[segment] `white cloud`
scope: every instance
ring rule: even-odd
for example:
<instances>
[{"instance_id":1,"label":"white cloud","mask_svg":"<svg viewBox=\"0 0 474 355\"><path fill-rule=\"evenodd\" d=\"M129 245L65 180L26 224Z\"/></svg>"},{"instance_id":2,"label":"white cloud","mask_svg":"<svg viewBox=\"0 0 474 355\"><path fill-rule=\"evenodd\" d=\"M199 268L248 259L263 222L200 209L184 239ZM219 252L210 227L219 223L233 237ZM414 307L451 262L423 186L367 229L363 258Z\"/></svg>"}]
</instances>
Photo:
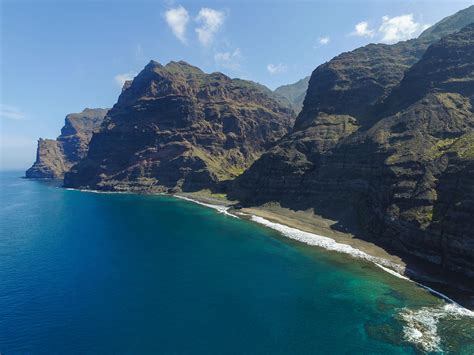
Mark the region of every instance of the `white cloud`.
<instances>
[{"instance_id":1,"label":"white cloud","mask_svg":"<svg viewBox=\"0 0 474 355\"><path fill-rule=\"evenodd\" d=\"M195 29L198 35L198 39L202 45L206 46L210 45L213 41L215 35L222 26L224 24L225 16L224 12L209 8L201 8L195 20L201 25Z\"/></svg>"},{"instance_id":2,"label":"white cloud","mask_svg":"<svg viewBox=\"0 0 474 355\"><path fill-rule=\"evenodd\" d=\"M178 39L184 43L186 43L186 28L189 21L189 15L187 10L182 6L178 6L178 7L170 9L165 12L165 19L168 25L171 29L174 34Z\"/></svg>"},{"instance_id":3,"label":"white cloud","mask_svg":"<svg viewBox=\"0 0 474 355\"><path fill-rule=\"evenodd\" d=\"M215 53L214 58L215 61L217 65L226 68L234 70L236 70L240 68L240 63L243 58L243 57L239 48L238 48L233 51L219 52Z\"/></svg>"},{"instance_id":4,"label":"white cloud","mask_svg":"<svg viewBox=\"0 0 474 355\"><path fill-rule=\"evenodd\" d=\"M0 116L2 119L15 120L22 120L26 119L26 114L19 109L15 107L7 105L1 104L0 107Z\"/></svg>"},{"instance_id":5,"label":"white cloud","mask_svg":"<svg viewBox=\"0 0 474 355\"><path fill-rule=\"evenodd\" d=\"M319 44L323 45L327 45L330 41L330 37L328 36L323 36L325 37L320 37L318 40Z\"/></svg>"},{"instance_id":6,"label":"white cloud","mask_svg":"<svg viewBox=\"0 0 474 355\"><path fill-rule=\"evenodd\" d=\"M123 87L124 83L129 80L133 80L133 79L137 74L136 72L132 72L124 73L117 74L114 78L115 82L121 87Z\"/></svg>"},{"instance_id":7,"label":"white cloud","mask_svg":"<svg viewBox=\"0 0 474 355\"><path fill-rule=\"evenodd\" d=\"M354 30L350 35L362 37L373 37L375 33L375 31L369 28L369 23L366 21L362 21L358 23L355 26Z\"/></svg>"},{"instance_id":8,"label":"white cloud","mask_svg":"<svg viewBox=\"0 0 474 355\"><path fill-rule=\"evenodd\" d=\"M281 63L274 65L276 64L269 64L267 65L267 69L270 74L275 75L273 74L278 74L283 72L286 71L287 67L288 66L284 65Z\"/></svg>"},{"instance_id":9,"label":"white cloud","mask_svg":"<svg viewBox=\"0 0 474 355\"><path fill-rule=\"evenodd\" d=\"M413 14L407 14L390 18L389 16L382 16L382 24L379 29L380 34L381 33L382 37L381 41L387 43L394 43L402 40L406 40L412 38L421 31L426 28L426 26L416 22L413 17Z\"/></svg>"}]
</instances>

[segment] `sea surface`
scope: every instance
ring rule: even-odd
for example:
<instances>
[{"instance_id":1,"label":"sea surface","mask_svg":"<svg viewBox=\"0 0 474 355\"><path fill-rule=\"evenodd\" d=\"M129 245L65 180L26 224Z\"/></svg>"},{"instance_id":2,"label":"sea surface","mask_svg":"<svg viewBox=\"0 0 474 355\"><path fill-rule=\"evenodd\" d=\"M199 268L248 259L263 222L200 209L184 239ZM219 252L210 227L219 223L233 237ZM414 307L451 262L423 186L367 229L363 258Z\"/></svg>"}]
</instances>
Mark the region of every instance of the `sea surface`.
<instances>
[{"instance_id":1,"label":"sea surface","mask_svg":"<svg viewBox=\"0 0 474 355\"><path fill-rule=\"evenodd\" d=\"M251 221L231 217L209 208L168 196L149 196L126 194L104 194L61 189L58 182L20 179L21 171L0 174L0 353L95 354L342 354L380 353L387 354L445 353L474 354L474 319L471 312L434 296L420 286L390 274L369 262L292 240L273 230Z\"/></svg>"}]
</instances>

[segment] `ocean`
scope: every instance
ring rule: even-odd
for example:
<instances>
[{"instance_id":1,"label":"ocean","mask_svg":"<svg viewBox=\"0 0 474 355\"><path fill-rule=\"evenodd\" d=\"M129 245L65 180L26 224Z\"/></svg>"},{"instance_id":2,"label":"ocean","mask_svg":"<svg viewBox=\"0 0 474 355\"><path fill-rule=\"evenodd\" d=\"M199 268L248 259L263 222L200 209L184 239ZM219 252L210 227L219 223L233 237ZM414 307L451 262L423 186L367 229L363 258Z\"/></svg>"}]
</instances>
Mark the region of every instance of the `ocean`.
<instances>
[{"instance_id":1,"label":"ocean","mask_svg":"<svg viewBox=\"0 0 474 355\"><path fill-rule=\"evenodd\" d=\"M95 354L309 354L374 353L397 354L436 353L474 353L474 318L472 312L445 301L412 282L392 275L370 262L289 238L285 234L256 222L232 217L210 208L169 196L94 193L62 189L58 182L20 179L22 172L3 172L0 176L0 353Z\"/></svg>"}]
</instances>

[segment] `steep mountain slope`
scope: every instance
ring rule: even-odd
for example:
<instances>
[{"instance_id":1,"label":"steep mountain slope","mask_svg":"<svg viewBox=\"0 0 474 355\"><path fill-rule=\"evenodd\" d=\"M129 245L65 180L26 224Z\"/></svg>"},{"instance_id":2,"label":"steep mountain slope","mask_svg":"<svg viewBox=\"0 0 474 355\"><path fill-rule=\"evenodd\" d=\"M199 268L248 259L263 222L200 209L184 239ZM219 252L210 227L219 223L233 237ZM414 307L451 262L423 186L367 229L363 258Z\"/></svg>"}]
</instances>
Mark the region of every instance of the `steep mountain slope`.
<instances>
[{"instance_id":1,"label":"steep mountain slope","mask_svg":"<svg viewBox=\"0 0 474 355\"><path fill-rule=\"evenodd\" d=\"M465 27L473 22L474 10L474 5L471 6L441 20L434 26L430 27L423 32L419 37L422 41L423 40L431 41L439 39L448 35L455 31Z\"/></svg>"},{"instance_id":2,"label":"steep mountain slope","mask_svg":"<svg viewBox=\"0 0 474 355\"><path fill-rule=\"evenodd\" d=\"M285 134L294 122L294 112L267 95L260 85L247 81L231 79L220 73L207 74L184 62L171 62L164 66L152 60L144 69L123 91L117 103L109 112L101 131L93 136L87 157L72 169L65 177L65 186L110 190L154 191L183 190L189 191L214 187L220 182L237 176L253 162L266 149Z\"/></svg>"},{"instance_id":3,"label":"steep mountain slope","mask_svg":"<svg viewBox=\"0 0 474 355\"><path fill-rule=\"evenodd\" d=\"M344 54L317 68L311 78L303 109L296 121L293 131L249 168L235 183L229 194L250 204L278 201L284 206L296 209L313 209L318 213L339 220L341 224L355 220L377 240L383 243L474 277L474 231L473 168L473 141L474 119L472 105L474 86L474 25L469 25L460 31L444 38L430 47L419 62L406 71L429 41L424 38L400 43L393 46L372 45ZM455 15L463 19L474 11L473 6ZM432 30L430 38L434 38L436 33L446 33L445 21L443 31ZM450 18L452 29L460 23Z\"/></svg>"},{"instance_id":4,"label":"steep mountain slope","mask_svg":"<svg viewBox=\"0 0 474 355\"><path fill-rule=\"evenodd\" d=\"M301 111L308 86L310 75L292 84L284 85L279 87L274 90L274 94L278 96L286 98L292 106L295 112L298 113Z\"/></svg>"},{"instance_id":5,"label":"steep mountain slope","mask_svg":"<svg viewBox=\"0 0 474 355\"><path fill-rule=\"evenodd\" d=\"M61 131L61 135L56 140L48 139L39 139L38 144L36 161L31 168L26 171L26 178L62 178L67 171L87 154L88 145L93 133L99 129L108 109L91 109L87 108L80 113L73 113L66 116L65 120L65 124Z\"/></svg>"},{"instance_id":6,"label":"steep mountain slope","mask_svg":"<svg viewBox=\"0 0 474 355\"><path fill-rule=\"evenodd\" d=\"M391 45L379 44L370 44L350 52L343 53L330 61L316 68L311 77L302 112L298 117L295 125L296 129L307 127L317 121L320 114L331 115L348 115L357 119L359 125L370 126L374 117L379 117L377 113L379 104L388 96L393 88L398 85L407 70L421 58L427 47L438 40L444 35L456 32L466 26L466 18L474 19L474 5L438 23L423 33L419 38Z\"/></svg>"}]
</instances>

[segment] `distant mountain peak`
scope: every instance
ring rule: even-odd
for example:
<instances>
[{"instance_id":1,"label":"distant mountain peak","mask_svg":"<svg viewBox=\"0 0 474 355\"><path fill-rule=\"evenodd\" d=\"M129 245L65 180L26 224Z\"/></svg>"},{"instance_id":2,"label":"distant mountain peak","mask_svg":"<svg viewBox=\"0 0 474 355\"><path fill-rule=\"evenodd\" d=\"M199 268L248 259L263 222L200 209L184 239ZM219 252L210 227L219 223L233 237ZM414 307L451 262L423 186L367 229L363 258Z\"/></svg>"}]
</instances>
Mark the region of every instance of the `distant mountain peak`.
<instances>
[{"instance_id":1,"label":"distant mountain peak","mask_svg":"<svg viewBox=\"0 0 474 355\"><path fill-rule=\"evenodd\" d=\"M275 95L281 96L287 99L292 107L297 114L301 111L308 86L310 76L306 76L308 77L303 78L292 84L283 85L275 89L274 92Z\"/></svg>"}]
</instances>

